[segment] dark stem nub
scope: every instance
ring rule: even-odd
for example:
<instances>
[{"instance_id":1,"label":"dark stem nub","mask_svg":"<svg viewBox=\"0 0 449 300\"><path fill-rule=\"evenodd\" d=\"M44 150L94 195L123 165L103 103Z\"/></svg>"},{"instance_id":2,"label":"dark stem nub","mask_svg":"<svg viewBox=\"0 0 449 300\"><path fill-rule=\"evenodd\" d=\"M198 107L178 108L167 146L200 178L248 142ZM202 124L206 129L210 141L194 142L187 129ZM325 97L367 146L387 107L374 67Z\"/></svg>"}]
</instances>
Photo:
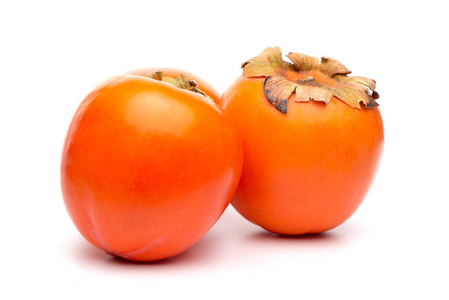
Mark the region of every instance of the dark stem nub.
<instances>
[{"instance_id":1,"label":"dark stem nub","mask_svg":"<svg viewBox=\"0 0 449 300\"><path fill-rule=\"evenodd\" d=\"M316 86L318 87L321 86L316 80L315 82L315 77L311 76L308 76L303 79L299 79L295 81L294 82L301 85Z\"/></svg>"},{"instance_id":2,"label":"dark stem nub","mask_svg":"<svg viewBox=\"0 0 449 300\"><path fill-rule=\"evenodd\" d=\"M156 80L162 81L163 78L162 73L161 71L158 71L148 74L148 78L149 77Z\"/></svg>"}]
</instances>

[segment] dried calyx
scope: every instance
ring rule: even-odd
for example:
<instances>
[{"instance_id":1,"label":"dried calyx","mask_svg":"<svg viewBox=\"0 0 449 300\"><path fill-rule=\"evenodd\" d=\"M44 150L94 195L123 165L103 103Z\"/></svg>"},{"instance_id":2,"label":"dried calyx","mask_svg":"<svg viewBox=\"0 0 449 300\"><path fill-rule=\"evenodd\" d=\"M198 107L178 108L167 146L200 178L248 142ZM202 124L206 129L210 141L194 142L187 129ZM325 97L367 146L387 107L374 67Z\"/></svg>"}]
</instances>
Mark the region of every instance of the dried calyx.
<instances>
[{"instance_id":1,"label":"dried calyx","mask_svg":"<svg viewBox=\"0 0 449 300\"><path fill-rule=\"evenodd\" d=\"M317 101L330 102L333 96L337 98L354 108L361 108L360 103L361 101L367 108L379 106L374 100L379 98L379 94L375 91L376 81L364 77L352 76L346 76L351 73L344 65L334 59L323 57L321 59L298 53L289 53L287 56L291 62L287 62L282 59L282 53L279 47L271 48L265 49L261 54L249 60L242 64L244 77L266 77L264 83L263 89L266 97L274 107L284 114L287 113L287 101L291 94L295 92L294 101L299 102L312 100Z\"/></svg>"},{"instance_id":2,"label":"dried calyx","mask_svg":"<svg viewBox=\"0 0 449 300\"><path fill-rule=\"evenodd\" d=\"M188 80L184 74L180 74L180 76L176 78L174 78L167 76L163 76L162 71L158 71L148 74L148 77L156 80L166 82L171 84L179 88L197 93L203 96L212 101L214 100L205 93L198 88L198 84L193 80Z\"/></svg>"}]
</instances>

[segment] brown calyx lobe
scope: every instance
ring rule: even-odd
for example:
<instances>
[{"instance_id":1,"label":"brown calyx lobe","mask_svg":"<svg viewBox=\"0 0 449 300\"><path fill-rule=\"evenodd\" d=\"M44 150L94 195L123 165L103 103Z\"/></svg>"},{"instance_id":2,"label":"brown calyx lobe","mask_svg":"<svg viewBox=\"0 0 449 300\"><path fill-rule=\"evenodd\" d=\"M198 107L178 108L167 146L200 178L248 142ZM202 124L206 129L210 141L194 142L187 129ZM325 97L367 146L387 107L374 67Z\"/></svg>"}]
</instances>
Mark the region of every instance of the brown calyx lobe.
<instances>
[{"instance_id":1,"label":"brown calyx lobe","mask_svg":"<svg viewBox=\"0 0 449 300\"><path fill-rule=\"evenodd\" d=\"M367 108L379 106L375 101L379 96L375 89L375 81L364 77L354 76L346 76L351 73L343 64L331 58L323 57L321 59L298 53L289 53L287 56L291 62L287 62L282 59L282 53L279 47L267 48L259 55L249 60L242 64L244 77L265 77L263 88L264 93L269 102L283 114L287 113L287 102L289 97L294 93L294 102L301 102L313 100L328 103L334 96L354 108L361 109L360 102L362 102Z\"/></svg>"}]
</instances>

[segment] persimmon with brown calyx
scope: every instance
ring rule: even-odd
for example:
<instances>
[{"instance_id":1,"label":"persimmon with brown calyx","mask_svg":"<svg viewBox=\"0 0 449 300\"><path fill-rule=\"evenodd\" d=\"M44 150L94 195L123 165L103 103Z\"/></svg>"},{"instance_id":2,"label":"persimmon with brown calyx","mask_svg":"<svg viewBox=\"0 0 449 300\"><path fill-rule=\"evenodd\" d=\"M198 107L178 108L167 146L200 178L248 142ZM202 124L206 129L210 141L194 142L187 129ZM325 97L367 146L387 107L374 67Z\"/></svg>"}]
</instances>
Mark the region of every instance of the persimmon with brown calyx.
<instances>
[{"instance_id":1,"label":"persimmon with brown calyx","mask_svg":"<svg viewBox=\"0 0 449 300\"><path fill-rule=\"evenodd\" d=\"M291 53L287 55L290 61L285 61L279 47L266 49L259 55L243 63L243 74L235 80L217 102L237 124L243 139L244 159L242 175L237 190L231 203L243 217L269 231L280 234L293 235L324 232L338 226L348 219L358 208L371 186L380 162L384 141L384 133L381 115L376 100L379 96L375 89L376 85L374 80L356 76L348 76L351 72L342 64L336 60L324 57L320 59L299 53Z\"/></svg>"},{"instance_id":2,"label":"persimmon with brown calyx","mask_svg":"<svg viewBox=\"0 0 449 300\"><path fill-rule=\"evenodd\" d=\"M61 185L65 205L74 224L85 239L95 246L114 256L134 261L154 261L174 256L186 250L202 238L215 223L227 207L238 184L243 160L241 139L233 122L211 99L218 99L218 94L202 80L184 71L159 69L139 69L128 74L114 77L98 86L82 101L71 122L63 148L61 167Z\"/></svg>"}]
</instances>

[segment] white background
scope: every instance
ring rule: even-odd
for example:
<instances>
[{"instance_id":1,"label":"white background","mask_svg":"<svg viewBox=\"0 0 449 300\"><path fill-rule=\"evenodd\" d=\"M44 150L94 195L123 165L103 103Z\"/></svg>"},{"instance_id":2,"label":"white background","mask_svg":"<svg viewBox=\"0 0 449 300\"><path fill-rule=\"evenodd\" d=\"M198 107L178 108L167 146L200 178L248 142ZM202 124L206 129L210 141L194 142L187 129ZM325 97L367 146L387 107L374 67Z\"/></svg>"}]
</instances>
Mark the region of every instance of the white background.
<instances>
[{"instance_id":1,"label":"white background","mask_svg":"<svg viewBox=\"0 0 449 300\"><path fill-rule=\"evenodd\" d=\"M1 276L0 298L5 299L185 299L410 299L449 299L448 192L449 69L447 40L449 25L445 1L162 1L3 1L0 5L0 177L0 226ZM108 77L141 67L164 66L185 69L204 78L221 92L240 74L240 63L258 54L267 46L279 46L285 51L337 58L357 75L376 78L386 135L384 155L376 180L360 209L343 225L323 235L288 238L271 235L244 220L230 207L209 233L195 246L177 257L159 263L133 264L112 258L90 245L79 235L65 211L59 187L59 166L63 140L70 120L79 103L94 86Z\"/></svg>"}]
</instances>

